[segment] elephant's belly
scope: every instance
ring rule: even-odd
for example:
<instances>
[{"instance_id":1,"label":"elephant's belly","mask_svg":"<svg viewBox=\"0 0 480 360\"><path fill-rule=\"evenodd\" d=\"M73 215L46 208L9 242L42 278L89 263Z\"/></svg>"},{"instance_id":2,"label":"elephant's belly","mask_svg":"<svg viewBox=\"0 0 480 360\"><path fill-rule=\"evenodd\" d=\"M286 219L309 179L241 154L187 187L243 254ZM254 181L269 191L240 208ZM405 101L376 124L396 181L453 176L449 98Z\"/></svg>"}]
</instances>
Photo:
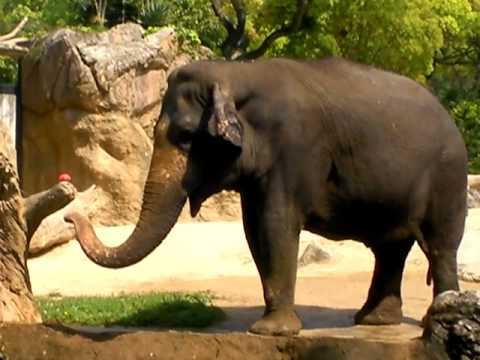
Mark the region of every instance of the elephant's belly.
<instances>
[{"instance_id":1,"label":"elephant's belly","mask_svg":"<svg viewBox=\"0 0 480 360\"><path fill-rule=\"evenodd\" d=\"M346 217L343 219L339 219L327 221L323 218L311 216L305 224L304 229L332 240L345 240L349 239L359 241L364 243L368 246L378 242L386 242L403 240L412 236L412 225L394 218L388 219L381 219L385 221L375 221L380 219L374 217L360 221Z\"/></svg>"},{"instance_id":2,"label":"elephant's belly","mask_svg":"<svg viewBox=\"0 0 480 360\"><path fill-rule=\"evenodd\" d=\"M311 217L305 224L304 229L316 234L320 235L328 239L333 240L339 240L356 239L356 236L352 232L347 226L341 226L328 222L321 218L317 217Z\"/></svg>"}]
</instances>

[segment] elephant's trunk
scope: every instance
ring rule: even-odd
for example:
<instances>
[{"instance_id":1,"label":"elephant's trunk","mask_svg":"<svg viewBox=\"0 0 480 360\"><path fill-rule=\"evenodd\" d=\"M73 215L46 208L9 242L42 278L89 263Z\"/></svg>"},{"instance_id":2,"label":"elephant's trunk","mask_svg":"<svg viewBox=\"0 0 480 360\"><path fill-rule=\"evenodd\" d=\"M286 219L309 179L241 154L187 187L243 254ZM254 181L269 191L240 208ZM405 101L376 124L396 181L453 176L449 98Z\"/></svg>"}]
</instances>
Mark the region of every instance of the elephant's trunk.
<instances>
[{"instance_id":1,"label":"elephant's trunk","mask_svg":"<svg viewBox=\"0 0 480 360\"><path fill-rule=\"evenodd\" d=\"M150 253L162 242L176 222L187 199L187 194L182 185L182 179L186 170L187 157L163 138L160 144L156 142L144 191L143 202L139 219L133 232L125 242L116 247L106 247L97 237L90 222L83 216L74 212L67 215L65 219L75 225L78 240L84 252L91 260L99 265L110 268L116 268L125 267L137 263Z\"/></svg>"}]
</instances>

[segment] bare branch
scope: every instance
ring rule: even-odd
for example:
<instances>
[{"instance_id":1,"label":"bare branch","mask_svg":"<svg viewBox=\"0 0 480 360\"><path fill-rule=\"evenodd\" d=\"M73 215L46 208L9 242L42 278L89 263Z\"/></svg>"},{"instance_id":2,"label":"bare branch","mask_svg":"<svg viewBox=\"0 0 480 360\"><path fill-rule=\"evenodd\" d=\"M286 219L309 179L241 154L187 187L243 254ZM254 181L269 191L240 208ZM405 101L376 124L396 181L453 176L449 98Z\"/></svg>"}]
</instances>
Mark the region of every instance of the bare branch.
<instances>
[{"instance_id":1,"label":"bare branch","mask_svg":"<svg viewBox=\"0 0 480 360\"><path fill-rule=\"evenodd\" d=\"M0 36L0 42L6 41L12 39L22 30L26 23L27 23L28 19L27 17L24 17L20 23L9 33L2 36Z\"/></svg>"},{"instance_id":2,"label":"bare branch","mask_svg":"<svg viewBox=\"0 0 480 360\"><path fill-rule=\"evenodd\" d=\"M246 13L244 5L242 1L243 0L231 0L232 5L235 11L237 19L237 32L241 32L243 34L245 30L246 18Z\"/></svg>"},{"instance_id":3,"label":"bare branch","mask_svg":"<svg viewBox=\"0 0 480 360\"><path fill-rule=\"evenodd\" d=\"M217 0L211 0L212 7L215 14L219 19L222 23L223 25L226 29L228 33L232 32L236 29L235 28L233 24L223 11L223 10L219 1Z\"/></svg>"},{"instance_id":4,"label":"bare branch","mask_svg":"<svg viewBox=\"0 0 480 360\"><path fill-rule=\"evenodd\" d=\"M0 43L1 44L18 45L23 45L28 43L31 41L27 38L25 37L18 37L20 38L16 38L8 40L1 42Z\"/></svg>"},{"instance_id":5,"label":"bare branch","mask_svg":"<svg viewBox=\"0 0 480 360\"><path fill-rule=\"evenodd\" d=\"M265 54L268 49L278 38L292 34L300 30L304 22L305 17L308 12L311 0L297 0L297 4L296 11L290 22L282 26L271 33L267 36L259 47L249 52L246 52L249 40L245 32L246 18L246 11L243 0L229 0L235 12L237 20L236 24L226 15L221 6L221 0L211 0L213 11L227 31L228 34L221 46L223 55L228 59L252 59L257 58Z\"/></svg>"},{"instance_id":6,"label":"bare branch","mask_svg":"<svg viewBox=\"0 0 480 360\"><path fill-rule=\"evenodd\" d=\"M3 56L12 58L16 59L20 58L25 55L28 51L29 49L27 48L15 45L4 45L0 44L0 56Z\"/></svg>"},{"instance_id":7,"label":"bare branch","mask_svg":"<svg viewBox=\"0 0 480 360\"><path fill-rule=\"evenodd\" d=\"M16 37L23 28L29 19L25 16L20 23L10 33L0 36L0 56L4 56L16 59L20 58L26 54L29 50L31 43L28 38L22 37Z\"/></svg>"},{"instance_id":8,"label":"bare branch","mask_svg":"<svg viewBox=\"0 0 480 360\"><path fill-rule=\"evenodd\" d=\"M98 22L102 25L104 25L105 21L106 9L108 0L94 0L95 9L97 14L97 18Z\"/></svg>"},{"instance_id":9,"label":"bare branch","mask_svg":"<svg viewBox=\"0 0 480 360\"><path fill-rule=\"evenodd\" d=\"M25 214L24 214L27 224L27 239L30 240L44 218L64 207L74 199L76 195L76 189L70 182L61 182L47 190L30 196L25 199Z\"/></svg>"},{"instance_id":10,"label":"bare branch","mask_svg":"<svg viewBox=\"0 0 480 360\"><path fill-rule=\"evenodd\" d=\"M308 12L311 0L297 0L297 8L292 20L289 24L281 27L281 28L274 31L266 37L260 46L256 49L242 55L237 59L254 59L259 57L265 54L269 47L280 37L287 36L300 30L303 21L305 16Z\"/></svg>"},{"instance_id":11,"label":"bare branch","mask_svg":"<svg viewBox=\"0 0 480 360\"><path fill-rule=\"evenodd\" d=\"M246 16L246 12L243 0L229 0L235 12L236 18L236 23L226 15L221 6L221 1L217 0L211 0L212 7L215 14L219 19L227 31L228 35L221 45L222 52L225 57L230 59L235 57L239 54L242 54L246 49L248 45L248 39L245 33Z\"/></svg>"},{"instance_id":12,"label":"bare branch","mask_svg":"<svg viewBox=\"0 0 480 360\"><path fill-rule=\"evenodd\" d=\"M106 23L105 22L106 14L107 3L107 0L104 0L102 6L102 11L101 16L102 24Z\"/></svg>"}]
</instances>

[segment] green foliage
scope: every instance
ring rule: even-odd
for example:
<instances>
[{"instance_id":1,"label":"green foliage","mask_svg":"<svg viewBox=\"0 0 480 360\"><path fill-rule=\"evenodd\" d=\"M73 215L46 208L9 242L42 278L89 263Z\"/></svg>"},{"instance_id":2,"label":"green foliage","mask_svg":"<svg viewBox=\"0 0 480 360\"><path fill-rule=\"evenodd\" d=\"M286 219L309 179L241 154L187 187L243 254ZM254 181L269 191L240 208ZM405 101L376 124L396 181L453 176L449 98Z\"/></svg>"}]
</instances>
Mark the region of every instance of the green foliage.
<instances>
[{"instance_id":1,"label":"green foliage","mask_svg":"<svg viewBox=\"0 0 480 360\"><path fill-rule=\"evenodd\" d=\"M461 101L453 106L452 111L451 111L457 125L460 129L467 146L469 157L470 172L480 173L480 103L480 99L477 99L473 101Z\"/></svg>"},{"instance_id":2,"label":"green foliage","mask_svg":"<svg viewBox=\"0 0 480 360\"><path fill-rule=\"evenodd\" d=\"M197 32L194 30L183 28L182 29L181 27L176 29L177 36L181 44L185 43L189 44L193 46L201 45L201 41L199 36Z\"/></svg>"},{"instance_id":3,"label":"green foliage","mask_svg":"<svg viewBox=\"0 0 480 360\"><path fill-rule=\"evenodd\" d=\"M0 83L8 83L12 84L16 82L17 74L17 65L15 60L8 58L4 57L0 57Z\"/></svg>"},{"instance_id":4,"label":"green foliage","mask_svg":"<svg viewBox=\"0 0 480 360\"><path fill-rule=\"evenodd\" d=\"M214 298L212 294L204 292L196 293L154 293L108 297L68 297L59 299L44 297L37 299L44 322L87 325L94 326L155 326L178 327L206 327L224 318L224 313L212 304Z\"/></svg>"},{"instance_id":5,"label":"green foliage","mask_svg":"<svg viewBox=\"0 0 480 360\"><path fill-rule=\"evenodd\" d=\"M460 31L463 21L471 16L472 9L468 0L379 0L375 1L355 0L321 0L313 2L302 31L284 40L281 45L277 45L273 52L276 55L316 58L328 55L338 55L360 62L377 66L407 75L418 80L422 80L433 72L435 54L444 46L446 36L456 34ZM290 19L295 11L295 2L288 0L264 0L262 14L267 28L274 29L281 19Z\"/></svg>"},{"instance_id":6,"label":"green foliage","mask_svg":"<svg viewBox=\"0 0 480 360\"><path fill-rule=\"evenodd\" d=\"M201 0L178 0L174 2L164 0L168 4L168 9L164 25L169 24L174 25L179 33L181 40L187 40L191 43L196 43L199 41L204 45L214 50L218 50L223 39L226 35L225 29L221 25L214 14L209 1Z\"/></svg>"}]
</instances>

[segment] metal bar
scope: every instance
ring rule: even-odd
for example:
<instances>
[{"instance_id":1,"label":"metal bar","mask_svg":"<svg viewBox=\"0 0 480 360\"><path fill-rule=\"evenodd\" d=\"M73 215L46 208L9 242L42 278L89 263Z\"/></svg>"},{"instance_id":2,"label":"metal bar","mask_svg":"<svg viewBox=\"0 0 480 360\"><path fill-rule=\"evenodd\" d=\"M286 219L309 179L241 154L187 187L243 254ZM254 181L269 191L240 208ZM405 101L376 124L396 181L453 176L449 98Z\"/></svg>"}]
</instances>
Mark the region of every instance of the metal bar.
<instances>
[{"instance_id":1,"label":"metal bar","mask_svg":"<svg viewBox=\"0 0 480 360\"><path fill-rule=\"evenodd\" d=\"M15 143L17 158L17 168L19 179L20 184L20 188L23 188L23 129L23 122L22 99L22 59L19 59L17 63L17 83L15 87L16 101L16 139Z\"/></svg>"},{"instance_id":2,"label":"metal bar","mask_svg":"<svg viewBox=\"0 0 480 360\"><path fill-rule=\"evenodd\" d=\"M16 95L16 85L10 84L0 84L0 94L3 94Z\"/></svg>"}]
</instances>

